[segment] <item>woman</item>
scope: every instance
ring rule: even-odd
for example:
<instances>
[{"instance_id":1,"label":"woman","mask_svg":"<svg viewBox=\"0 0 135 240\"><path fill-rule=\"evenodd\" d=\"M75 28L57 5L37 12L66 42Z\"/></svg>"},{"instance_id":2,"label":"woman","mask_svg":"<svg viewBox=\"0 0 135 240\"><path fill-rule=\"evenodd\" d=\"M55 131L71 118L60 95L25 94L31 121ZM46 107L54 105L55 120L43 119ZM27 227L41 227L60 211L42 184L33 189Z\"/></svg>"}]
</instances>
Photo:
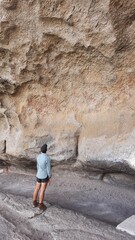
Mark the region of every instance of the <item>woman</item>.
<instances>
[{"instance_id":1,"label":"woman","mask_svg":"<svg viewBox=\"0 0 135 240\"><path fill-rule=\"evenodd\" d=\"M40 210L45 210L46 208L46 207L43 202L44 200L45 191L48 183L50 182L51 178L51 161L48 155L46 154L47 150L47 144L44 144L41 148L41 152L37 157L37 175L36 173L37 180L33 195L33 207L37 207L38 206ZM37 200L38 196L38 192L39 194L39 204ZM40 194L39 192L40 190Z\"/></svg>"}]
</instances>

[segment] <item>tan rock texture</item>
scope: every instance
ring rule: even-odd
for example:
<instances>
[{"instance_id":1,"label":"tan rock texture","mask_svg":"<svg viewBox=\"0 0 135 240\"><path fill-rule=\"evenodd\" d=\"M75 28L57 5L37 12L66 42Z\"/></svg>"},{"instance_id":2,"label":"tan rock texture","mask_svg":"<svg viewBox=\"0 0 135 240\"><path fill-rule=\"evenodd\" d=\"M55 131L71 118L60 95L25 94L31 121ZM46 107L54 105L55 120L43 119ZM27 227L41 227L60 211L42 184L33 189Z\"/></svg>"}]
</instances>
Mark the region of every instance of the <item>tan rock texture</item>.
<instances>
[{"instance_id":1,"label":"tan rock texture","mask_svg":"<svg viewBox=\"0 0 135 240\"><path fill-rule=\"evenodd\" d=\"M86 165L102 168L124 171L128 168L134 168L135 154L135 56L135 1L117 0L44 0L6 0L0 0L0 7L0 104L0 141L3 145L0 149L2 159L3 152L8 156L14 156L18 158L34 159L42 143L47 142L49 147L49 153L51 157L55 162L72 160L80 162Z\"/></svg>"}]
</instances>

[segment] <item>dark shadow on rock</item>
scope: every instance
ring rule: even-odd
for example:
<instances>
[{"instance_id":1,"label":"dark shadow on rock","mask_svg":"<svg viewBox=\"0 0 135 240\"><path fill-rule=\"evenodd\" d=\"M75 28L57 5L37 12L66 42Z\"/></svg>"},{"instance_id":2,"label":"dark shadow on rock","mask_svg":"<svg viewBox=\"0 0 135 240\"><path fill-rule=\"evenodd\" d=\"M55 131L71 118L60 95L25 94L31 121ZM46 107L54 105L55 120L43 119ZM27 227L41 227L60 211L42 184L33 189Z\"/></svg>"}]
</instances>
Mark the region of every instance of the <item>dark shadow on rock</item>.
<instances>
[{"instance_id":1,"label":"dark shadow on rock","mask_svg":"<svg viewBox=\"0 0 135 240\"><path fill-rule=\"evenodd\" d=\"M34 159L28 159L24 157L17 157L6 154L2 154L1 156L0 163L1 166L14 167L24 170L24 169L31 170L36 169L36 160Z\"/></svg>"},{"instance_id":2,"label":"dark shadow on rock","mask_svg":"<svg viewBox=\"0 0 135 240\"><path fill-rule=\"evenodd\" d=\"M7 168L11 166L10 162L7 160L0 159L0 168Z\"/></svg>"},{"instance_id":3,"label":"dark shadow on rock","mask_svg":"<svg viewBox=\"0 0 135 240\"><path fill-rule=\"evenodd\" d=\"M127 27L130 26L135 19L135 1L133 0L128 1L126 0L110 0L109 11L112 24L115 31L116 37L116 52L122 52L122 51L130 48L132 44L132 43L129 38L129 37L126 32Z\"/></svg>"},{"instance_id":4,"label":"dark shadow on rock","mask_svg":"<svg viewBox=\"0 0 135 240\"><path fill-rule=\"evenodd\" d=\"M74 168L78 169L83 170L87 172L95 172L104 174L109 173L124 173L128 174L133 175L135 176L135 170L130 167L126 161L120 162L116 162L105 160L91 160L87 162L82 162L78 160L78 166Z\"/></svg>"}]
</instances>

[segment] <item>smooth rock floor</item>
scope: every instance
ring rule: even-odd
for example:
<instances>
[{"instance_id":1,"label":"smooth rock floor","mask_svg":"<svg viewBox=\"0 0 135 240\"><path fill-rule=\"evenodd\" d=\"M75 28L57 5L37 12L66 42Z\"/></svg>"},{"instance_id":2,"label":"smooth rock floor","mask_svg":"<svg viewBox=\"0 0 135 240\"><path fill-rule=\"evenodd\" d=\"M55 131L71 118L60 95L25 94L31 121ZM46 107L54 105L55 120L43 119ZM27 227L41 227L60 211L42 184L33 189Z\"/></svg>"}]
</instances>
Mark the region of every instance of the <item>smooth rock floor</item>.
<instances>
[{"instance_id":1,"label":"smooth rock floor","mask_svg":"<svg viewBox=\"0 0 135 240\"><path fill-rule=\"evenodd\" d=\"M12 172L2 173L0 175L0 229L1 235L0 239L6 240L11 239L15 240L22 239L49 240L53 239L58 240L73 239L82 240L80 239L101 240L132 240L134 237L115 229L115 226L130 216L135 214L135 192L134 188L122 187L117 184L112 185L99 180L93 180L85 176L85 174L81 173L65 171L60 170L53 173L52 184L47 189L45 199L48 207L45 212L41 212L37 209L32 209L31 204L31 200L35 182L35 176L32 174L24 174Z\"/></svg>"}]
</instances>

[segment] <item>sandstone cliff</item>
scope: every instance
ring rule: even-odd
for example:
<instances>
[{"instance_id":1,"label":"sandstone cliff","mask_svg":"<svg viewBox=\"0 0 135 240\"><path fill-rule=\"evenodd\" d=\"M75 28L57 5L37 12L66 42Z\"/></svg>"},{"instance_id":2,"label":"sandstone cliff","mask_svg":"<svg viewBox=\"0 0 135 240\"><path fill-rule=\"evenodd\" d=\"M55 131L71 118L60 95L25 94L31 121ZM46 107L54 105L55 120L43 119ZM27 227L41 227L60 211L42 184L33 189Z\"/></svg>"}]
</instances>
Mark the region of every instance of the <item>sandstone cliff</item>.
<instances>
[{"instance_id":1,"label":"sandstone cliff","mask_svg":"<svg viewBox=\"0 0 135 240\"><path fill-rule=\"evenodd\" d=\"M86 166L126 171L129 166L134 166L135 152L135 57L135 1L133 0L56 0L0 0L0 23L1 27L0 36L0 148L1 159L10 160L16 159L20 161L34 159L42 143L47 142L49 147L49 153L51 157L55 162L64 161L76 161Z\"/></svg>"}]
</instances>

